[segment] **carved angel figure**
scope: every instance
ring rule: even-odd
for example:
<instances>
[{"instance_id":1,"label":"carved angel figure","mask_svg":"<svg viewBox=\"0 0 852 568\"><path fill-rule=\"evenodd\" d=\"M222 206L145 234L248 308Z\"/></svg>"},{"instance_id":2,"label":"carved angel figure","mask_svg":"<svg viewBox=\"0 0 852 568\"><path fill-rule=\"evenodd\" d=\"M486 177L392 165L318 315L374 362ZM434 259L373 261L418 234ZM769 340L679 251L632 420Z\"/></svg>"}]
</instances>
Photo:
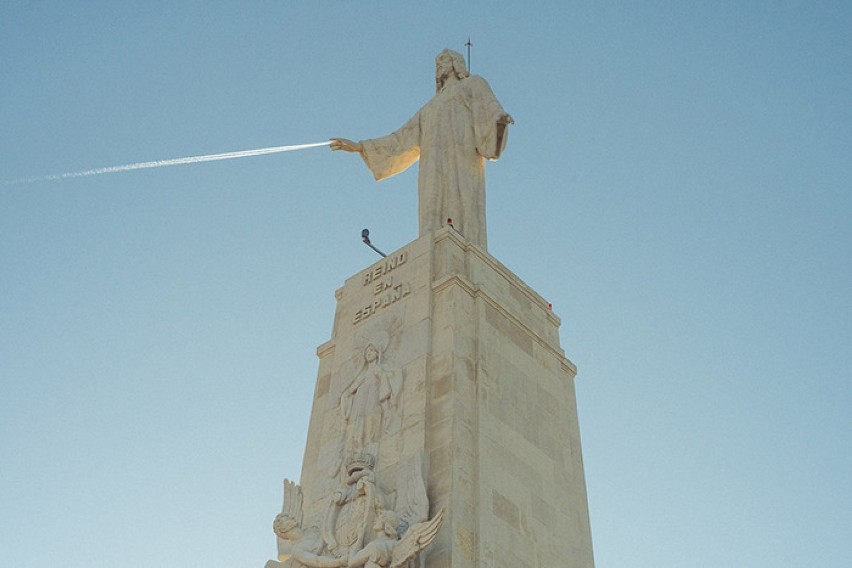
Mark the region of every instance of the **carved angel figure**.
<instances>
[{"instance_id":1,"label":"carved angel figure","mask_svg":"<svg viewBox=\"0 0 852 568\"><path fill-rule=\"evenodd\" d=\"M413 525L405 533L401 539L398 534L401 525L399 517L395 512L388 510L379 511L373 528L377 536L362 549L350 555L347 568L357 568L363 566L367 568L400 568L405 566L416 557L419 552L431 544L435 539L444 519L445 510L443 507L431 520Z\"/></svg>"},{"instance_id":2,"label":"carved angel figure","mask_svg":"<svg viewBox=\"0 0 852 568\"><path fill-rule=\"evenodd\" d=\"M277 515L273 523L273 530L279 538L279 566L286 568L341 568L347 565L346 559L320 556L325 544L319 529L315 527L302 528L302 492L300 486L289 480L284 479L284 502L281 514Z\"/></svg>"},{"instance_id":3,"label":"carved angel figure","mask_svg":"<svg viewBox=\"0 0 852 568\"><path fill-rule=\"evenodd\" d=\"M285 497L282 512L274 519L273 528L279 539L279 563L269 561L267 568L404 568L425 548L433 542L444 520L445 509L441 509L433 518L428 520L428 509L421 457L411 460L409 468L401 482L396 511L386 506L391 498L378 487L374 470L375 457L361 452L351 457L347 464L347 478L343 485L330 499L322 530L316 527L302 528L302 492L299 486L286 479L284 483Z\"/></svg>"}]
</instances>

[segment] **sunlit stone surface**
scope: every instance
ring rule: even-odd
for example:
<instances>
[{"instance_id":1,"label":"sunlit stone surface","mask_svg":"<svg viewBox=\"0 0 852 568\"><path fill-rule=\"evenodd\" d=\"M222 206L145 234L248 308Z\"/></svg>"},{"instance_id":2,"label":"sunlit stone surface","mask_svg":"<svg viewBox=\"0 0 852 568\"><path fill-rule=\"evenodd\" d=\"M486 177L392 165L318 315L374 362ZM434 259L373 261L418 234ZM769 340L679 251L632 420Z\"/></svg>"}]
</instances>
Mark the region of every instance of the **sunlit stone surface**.
<instances>
[{"instance_id":1,"label":"sunlit stone surface","mask_svg":"<svg viewBox=\"0 0 852 568\"><path fill-rule=\"evenodd\" d=\"M427 567L494 566L592 567L593 561L573 382L576 370L559 346L559 321L545 301L494 258L449 228L425 235L348 279L338 292L332 338L318 348L320 362L301 480L301 527L315 527L295 545L312 549L316 559L300 563L291 557L287 566L342 566L378 539L387 550L406 539L401 527L398 540L389 538L375 516L391 510L413 527L432 521L438 525L433 543L421 552ZM356 469L346 464L359 453L375 460L369 468ZM281 558L286 559L294 541L279 538Z\"/></svg>"},{"instance_id":2,"label":"sunlit stone surface","mask_svg":"<svg viewBox=\"0 0 852 568\"><path fill-rule=\"evenodd\" d=\"M436 58L437 95L401 129L385 138L356 142L333 138L331 148L359 152L377 178L387 177L420 159L420 238L349 278L336 293L337 305L331 339L318 348L319 368L300 484L284 480L284 506L272 525L279 544L279 560L269 560L267 568L507 567L593 568L592 549L574 389L575 368L559 346L559 321L546 302L485 250L484 160L498 157L505 145L507 125L512 122L481 78L468 76L459 55L445 50Z\"/></svg>"}]
</instances>

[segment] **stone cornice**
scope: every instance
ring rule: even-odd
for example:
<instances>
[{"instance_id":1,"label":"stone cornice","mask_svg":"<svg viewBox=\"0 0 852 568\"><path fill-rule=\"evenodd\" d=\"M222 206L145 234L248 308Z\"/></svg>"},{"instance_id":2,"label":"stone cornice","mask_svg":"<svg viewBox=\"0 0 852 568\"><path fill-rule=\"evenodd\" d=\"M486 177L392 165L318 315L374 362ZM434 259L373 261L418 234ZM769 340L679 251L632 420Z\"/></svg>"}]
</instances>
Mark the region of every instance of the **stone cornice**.
<instances>
[{"instance_id":1,"label":"stone cornice","mask_svg":"<svg viewBox=\"0 0 852 568\"><path fill-rule=\"evenodd\" d=\"M535 342L559 361L561 366L572 378L576 376L577 368L564 354L562 349L551 345L506 309L491 295L482 287L474 284L460 275L455 274L444 277L432 283L432 292L439 292L455 285L474 298L481 298L504 317L519 328Z\"/></svg>"},{"instance_id":2,"label":"stone cornice","mask_svg":"<svg viewBox=\"0 0 852 568\"><path fill-rule=\"evenodd\" d=\"M468 242L452 229L447 228L435 233L434 243L448 239L466 252L472 253L505 279L511 285L518 289L532 301L545 311L547 317L557 326L561 326L561 319L551 310L550 303L527 285L514 273L486 251L475 245Z\"/></svg>"}]
</instances>

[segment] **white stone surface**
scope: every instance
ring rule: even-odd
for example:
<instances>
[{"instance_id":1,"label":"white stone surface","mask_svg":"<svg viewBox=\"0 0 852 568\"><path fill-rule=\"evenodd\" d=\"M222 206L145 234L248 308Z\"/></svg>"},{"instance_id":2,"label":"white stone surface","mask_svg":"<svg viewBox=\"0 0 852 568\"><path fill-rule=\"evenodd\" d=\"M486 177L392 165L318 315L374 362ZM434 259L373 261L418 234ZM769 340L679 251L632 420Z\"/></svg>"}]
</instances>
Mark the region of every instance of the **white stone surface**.
<instances>
[{"instance_id":1,"label":"white stone surface","mask_svg":"<svg viewBox=\"0 0 852 568\"><path fill-rule=\"evenodd\" d=\"M446 510L435 543L422 553L427 568L550 566L592 568L593 559L573 381L576 371L559 346L559 321L544 300L495 259L450 228L425 235L348 279L336 295L338 301L332 338L318 349L320 363L301 479L304 526L327 524L329 504L347 481L340 461L361 442L375 457L375 487L395 503L383 505L388 510L405 510L402 501L427 503L420 515L422 523ZM353 430L355 401L346 415L353 383L373 383L358 406L372 422L369 428ZM389 546L389 536L375 535L376 547ZM416 498L419 478L426 495Z\"/></svg>"},{"instance_id":2,"label":"white stone surface","mask_svg":"<svg viewBox=\"0 0 852 568\"><path fill-rule=\"evenodd\" d=\"M504 149L508 135L508 125L514 121L504 110L484 78L469 75L462 56L452 50L444 50L436 57L436 95L401 128L387 136L356 142L340 138L332 138L331 149L359 153L377 181L404 171L419 159L418 191L419 199L419 235L423 236L446 226L452 221L452 226L470 242L486 249L485 182L485 160L498 160Z\"/></svg>"}]
</instances>

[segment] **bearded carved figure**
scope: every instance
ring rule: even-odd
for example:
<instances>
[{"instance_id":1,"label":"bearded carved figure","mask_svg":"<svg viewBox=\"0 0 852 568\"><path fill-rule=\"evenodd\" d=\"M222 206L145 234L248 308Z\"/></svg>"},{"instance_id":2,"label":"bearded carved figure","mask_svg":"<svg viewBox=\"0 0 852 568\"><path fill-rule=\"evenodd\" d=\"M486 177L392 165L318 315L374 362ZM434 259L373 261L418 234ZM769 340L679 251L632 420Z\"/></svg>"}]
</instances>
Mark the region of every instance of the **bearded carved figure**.
<instances>
[{"instance_id":1,"label":"bearded carved figure","mask_svg":"<svg viewBox=\"0 0 852 568\"><path fill-rule=\"evenodd\" d=\"M332 138L331 149L359 153L377 181L400 173L419 160L418 188L420 237L449 224L471 242L486 249L485 202L485 161L498 159L504 150L508 136L508 126L515 121L502 107L485 80L468 72L462 54L446 49L436 56L435 69L436 94L402 127L387 136L355 142L344 138Z\"/></svg>"}]
</instances>

